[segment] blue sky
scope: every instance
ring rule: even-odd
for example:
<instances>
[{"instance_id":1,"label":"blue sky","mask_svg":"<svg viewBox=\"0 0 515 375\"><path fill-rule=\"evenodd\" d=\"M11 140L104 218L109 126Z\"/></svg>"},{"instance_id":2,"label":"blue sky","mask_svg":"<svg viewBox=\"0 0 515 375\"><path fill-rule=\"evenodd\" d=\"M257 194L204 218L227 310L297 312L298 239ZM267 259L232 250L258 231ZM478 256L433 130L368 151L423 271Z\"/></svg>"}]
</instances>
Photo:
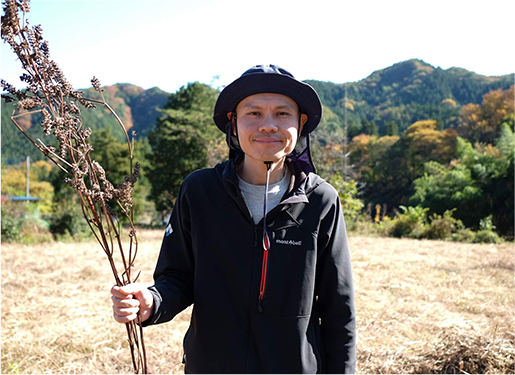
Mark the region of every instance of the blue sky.
<instances>
[{"instance_id":1,"label":"blue sky","mask_svg":"<svg viewBox=\"0 0 515 375\"><path fill-rule=\"evenodd\" d=\"M126 81L147 89L156 86L171 93L189 82L198 81L218 87L228 84L253 64L272 63L284 67L300 79L315 79L339 83L359 81L374 71L411 58L418 58L445 69L456 66L485 75L503 75L515 72L513 20L515 0L466 1L456 0L411 1L283 0L268 1L224 0L88 0L33 0L28 19L32 25L42 24L44 38L49 41L51 56L61 67L71 84L77 89L91 86L90 79L96 75L104 86ZM21 86L17 78L22 72L11 50L2 42L0 76L16 86Z\"/></svg>"}]
</instances>

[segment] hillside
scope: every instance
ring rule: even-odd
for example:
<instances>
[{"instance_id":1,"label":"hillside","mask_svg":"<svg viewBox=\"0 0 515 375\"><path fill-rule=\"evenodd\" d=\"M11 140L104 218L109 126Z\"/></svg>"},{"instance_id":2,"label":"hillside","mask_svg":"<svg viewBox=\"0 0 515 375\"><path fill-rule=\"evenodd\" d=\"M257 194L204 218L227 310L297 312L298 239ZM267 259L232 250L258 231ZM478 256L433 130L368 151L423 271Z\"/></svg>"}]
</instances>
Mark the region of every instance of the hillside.
<instances>
[{"instance_id":1,"label":"hillside","mask_svg":"<svg viewBox=\"0 0 515 375\"><path fill-rule=\"evenodd\" d=\"M124 83L104 87L103 95L108 103L120 117L128 130L136 132L138 138L145 137L153 127L160 114L158 109L163 107L170 94L156 87L147 90L131 84ZM20 162L28 155L35 161L45 157L32 146L11 122L10 117L14 108L11 103L6 104L2 99L2 133L1 137L2 145L2 158L4 162ZM122 141L124 136L118 124L107 108L98 105L96 109L90 110L82 108L81 112L84 126L89 127L93 130L102 129L111 129L114 135ZM41 131L38 126L34 127L31 125L39 123L41 117L37 114L18 119L18 123L35 139L40 138L44 141L46 137ZM93 88L81 90L86 98L100 99L100 95Z\"/></svg>"},{"instance_id":2,"label":"hillside","mask_svg":"<svg viewBox=\"0 0 515 375\"><path fill-rule=\"evenodd\" d=\"M348 134L350 138L362 132L362 121L376 122L380 136L388 133L392 125L401 132L417 120L436 119L440 129L456 126L461 107L469 103L481 103L482 96L492 90L505 89L513 85L513 74L496 77L490 77L479 75L461 68L440 69L434 67L420 60L414 59L395 64L389 67L374 72L363 80L347 83L347 106ZM156 87L146 90L131 84L125 83L105 87L104 95L106 100L122 119L127 128L136 132L140 138L146 136L153 128L159 115L158 109L167 102L169 94ZM14 108L2 100L2 159L6 162L19 162L29 155L35 160L44 158L10 122L10 116ZM324 125L329 120L332 125L326 127L330 133L343 126L345 110L345 84L307 80L318 92L325 108ZM112 129L114 134L121 140L123 136L115 120L104 107L93 110L82 110L84 124L92 129ZM45 138L37 127L32 127L32 123L38 123L38 115L20 119L21 124L31 135L40 134L38 138ZM91 88L84 90L84 97L99 98L99 94Z\"/></svg>"},{"instance_id":3,"label":"hillside","mask_svg":"<svg viewBox=\"0 0 515 375\"><path fill-rule=\"evenodd\" d=\"M420 60L413 59L395 64L387 68L373 72L370 76L360 81L347 84L347 115L350 135L356 135L359 131L362 120L375 121L378 126L380 134L385 134L384 128L387 123L392 122L396 123L401 132L413 123L420 120L433 119L438 121L441 129L456 125L457 117L462 106L469 103L481 103L483 95L492 90L509 88L514 83L513 74L496 77L489 77L480 75L461 68L454 68L446 69L436 68ZM312 80L307 80L318 92L323 103L343 120L345 110L345 84L337 84Z\"/></svg>"}]
</instances>

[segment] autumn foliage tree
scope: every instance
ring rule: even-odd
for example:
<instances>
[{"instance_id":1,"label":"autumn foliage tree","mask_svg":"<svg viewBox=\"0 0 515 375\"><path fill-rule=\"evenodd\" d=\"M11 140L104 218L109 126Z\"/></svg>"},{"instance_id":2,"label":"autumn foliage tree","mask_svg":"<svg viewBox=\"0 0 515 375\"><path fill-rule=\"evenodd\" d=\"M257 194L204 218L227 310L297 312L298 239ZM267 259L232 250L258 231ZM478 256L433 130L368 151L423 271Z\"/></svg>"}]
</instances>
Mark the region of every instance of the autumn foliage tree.
<instances>
[{"instance_id":1,"label":"autumn foliage tree","mask_svg":"<svg viewBox=\"0 0 515 375\"><path fill-rule=\"evenodd\" d=\"M513 131L514 127L514 113L515 109L514 86L511 86L509 89L492 91L484 95L482 104L475 104L471 103L464 106L461 111L461 122L458 130L461 136L475 142L493 143L499 133L500 128L503 123L507 123Z\"/></svg>"},{"instance_id":2,"label":"autumn foliage tree","mask_svg":"<svg viewBox=\"0 0 515 375\"><path fill-rule=\"evenodd\" d=\"M432 120L414 122L401 136L386 136L380 137L363 134L354 137L349 147L351 153L350 160L358 171L358 179L364 186L363 193L366 203L385 205L391 209L397 208L401 205L408 205L408 199L413 193L413 181L424 174L424 163L431 160L441 163L448 163L455 156L457 132L452 129L437 130L437 122Z\"/></svg>"},{"instance_id":3,"label":"autumn foliage tree","mask_svg":"<svg viewBox=\"0 0 515 375\"><path fill-rule=\"evenodd\" d=\"M417 121L408 127L403 136L408 148L406 155L408 159L408 165L413 171L415 176L421 174L423 167L423 163L429 160L439 161L445 163L449 162L455 154L456 146L456 139L458 135L455 130L449 128L441 131L436 129L438 123L434 120Z\"/></svg>"},{"instance_id":4,"label":"autumn foliage tree","mask_svg":"<svg viewBox=\"0 0 515 375\"><path fill-rule=\"evenodd\" d=\"M39 208L42 213L47 213L52 211L52 202L54 191L52 184L47 181L49 174L52 169L52 165L46 161L40 160L30 165L29 172L29 178L30 196L40 198L39 204ZM7 196L26 196L27 181L26 162L20 164L11 166L3 165L1 171L1 194Z\"/></svg>"}]
</instances>

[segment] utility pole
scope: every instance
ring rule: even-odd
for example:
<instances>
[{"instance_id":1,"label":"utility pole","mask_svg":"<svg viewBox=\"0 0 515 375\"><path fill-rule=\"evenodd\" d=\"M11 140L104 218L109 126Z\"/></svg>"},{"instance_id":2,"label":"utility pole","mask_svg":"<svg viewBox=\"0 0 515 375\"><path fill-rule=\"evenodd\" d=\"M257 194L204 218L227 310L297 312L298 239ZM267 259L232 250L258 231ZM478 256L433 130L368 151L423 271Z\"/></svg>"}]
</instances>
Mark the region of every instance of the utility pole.
<instances>
[{"instance_id":1,"label":"utility pole","mask_svg":"<svg viewBox=\"0 0 515 375\"><path fill-rule=\"evenodd\" d=\"M347 83L345 83L345 89L344 110L344 138L343 143L344 149L343 154L344 162L343 177L344 181L347 181L347 129L347 98Z\"/></svg>"}]
</instances>

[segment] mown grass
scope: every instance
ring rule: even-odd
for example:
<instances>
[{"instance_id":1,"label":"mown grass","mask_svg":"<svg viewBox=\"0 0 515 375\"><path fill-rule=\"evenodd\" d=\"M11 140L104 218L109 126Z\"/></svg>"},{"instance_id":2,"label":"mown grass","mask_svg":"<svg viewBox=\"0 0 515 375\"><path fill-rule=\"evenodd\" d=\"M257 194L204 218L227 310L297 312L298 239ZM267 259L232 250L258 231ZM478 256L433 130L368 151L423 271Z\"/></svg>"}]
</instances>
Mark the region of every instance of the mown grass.
<instances>
[{"instance_id":1,"label":"mown grass","mask_svg":"<svg viewBox=\"0 0 515 375\"><path fill-rule=\"evenodd\" d=\"M439 241L422 240L351 238L359 332L358 359L358 373L514 373L514 253L513 244L495 245L464 244Z\"/></svg>"},{"instance_id":2,"label":"mown grass","mask_svg":"<svg viewBox=\"0 0 515 375\"><path fill-rule=\"evenodd\" d=\"M358 325L358 373L514 373L514 244L493 245L465 244L437 241L357 237L351 236L350 242L354 271ZM95 242L74 244L54 243L39 245L3 244L2 249L2 321L1 325L2 341L1 373L92 373L132 373L124 327L113 321L109 293L113 280L104 255ZM189 323L189 309L168 324L144 329L150 369L153 373L182 373L182 339ZM141 243L137 263L142 272L140 282L150 283L162 236L162 231L141 230L139 237Z\"/></svg>"}]
</instances>

